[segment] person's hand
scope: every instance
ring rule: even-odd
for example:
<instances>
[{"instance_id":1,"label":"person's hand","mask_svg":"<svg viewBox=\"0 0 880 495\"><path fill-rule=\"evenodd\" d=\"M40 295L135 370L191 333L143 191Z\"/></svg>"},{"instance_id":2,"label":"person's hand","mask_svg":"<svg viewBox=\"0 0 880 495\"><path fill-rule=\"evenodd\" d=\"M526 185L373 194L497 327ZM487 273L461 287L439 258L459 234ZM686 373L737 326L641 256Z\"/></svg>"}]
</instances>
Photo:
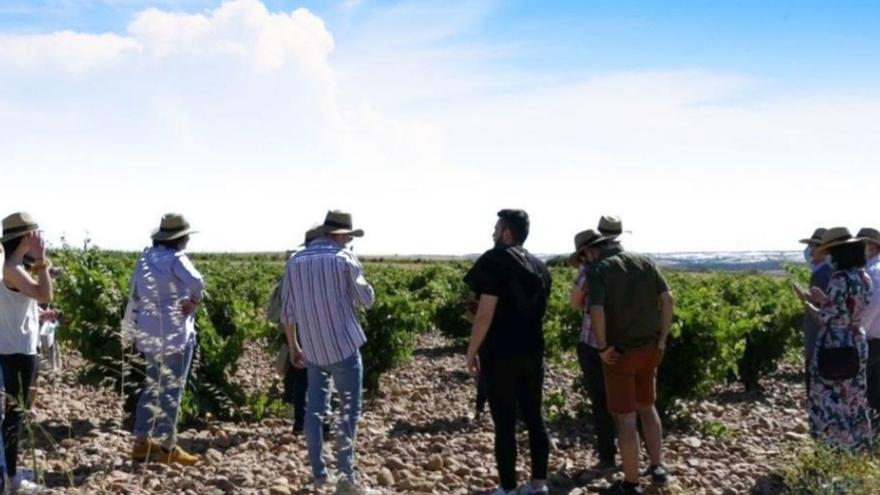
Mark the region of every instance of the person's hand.
<instances>
[{"instance_id":1,"label":"person's hand","mask_svg":"<svg viewBox=\"0 0 880 495\"><path fill-rule=\"evenodd\" d=\"M302 369L306 367L304 355L302 351L297 349L292 349L290 353L290 359L291 365L298 369Z\"/></svg>"},{"instance_id":2,"label":"person's hand","mask_svg":"<svg viewBox=\"0 0 880 495\"><path fill-rule=\"evenodd\" d=\"M47 247L46 241L42 233L38 231L35 231L28 234L26 240L21 244L27 244L28 251L24 254L30 255L35 260L41 260L46 257Z\"/></svg>"},{"instance_id":3,"label":"person's hand","mask_svg":"<svg viewBox=\"0 0 880 495\"><path fill-rule=\"evenodd\" d=\"M602 361L609 365L614 365L618 360L620 356L620 352L616 350L615 346L609 346L604 350L600 354Z\"/></svg>"},{"instance_id":4,"label":"person's hand","mask_svg":"<svg viewBox=\"0 0 880 495\"><path fill-rule=\"evenodd\" d=\"M181 312L186 316L188 316L194 313L198 304L189 298L181 300L180 305Z\"/></svg>"},{"instance_id":5,"label":"person's hand","mask_svg":"<svg viewBox=\"0 0 880 495\"><path fill-rule=\"evenodd\" d=\"M811 287L809 293L806 297L809 301L819 306L823 305L828 302L829 297L823 290L818 287Z\"/></svg>"},{"instance_id":6,"label":"person's hand","mask_svg":"<svg viewBox=\"0 0 880 495\"><path fill-rule=\"evenodd\" d=\"M54 309L50 309L41 312L39 316L40 322L44 322L48 321L53 322L57 321L60 316L60 311Z\"/></svg>"},{"instance_id":7,"label":"person's hand","mask_svg":"<svg viewBox=\"0 0 880 495\"><path fill-rule=\"evenodd\" d=\"M468 355L466 365L468 373L471 377L475 377L479 376L481 369L480 361L478 355L474 354L472 355Z\"/></svg>"}]
</instances>

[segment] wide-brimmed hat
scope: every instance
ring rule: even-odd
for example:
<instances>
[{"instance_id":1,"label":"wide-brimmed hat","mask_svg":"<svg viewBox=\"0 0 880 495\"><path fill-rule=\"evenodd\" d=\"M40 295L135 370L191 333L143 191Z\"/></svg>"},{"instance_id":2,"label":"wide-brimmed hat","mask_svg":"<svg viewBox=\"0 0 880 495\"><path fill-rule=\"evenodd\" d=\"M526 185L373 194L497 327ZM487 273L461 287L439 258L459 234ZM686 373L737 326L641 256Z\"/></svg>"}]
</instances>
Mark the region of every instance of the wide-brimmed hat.
<instances>
[{"instance_id":1,"label":"wide-brimmed hat","mask_svg":"<svg viewBox=\"0 0 880 495\"><path fill-rule=\"evenodd\" d=\"M604 236L592 229L588 229L575 234L574 241L575 248L574 252L570 254L568 260L570 264L576 264L577 258L583 249L613 238L617 236Z\"/></svg>"},{"instance_id":2,"label":"wide-brimmed hat","mask_svg":"<svg viewBox=\"0 0 880 495\"><path fill-rule=\"evenodd\" d=\"M152 240L167 241L177 239L197 232L192 230L189 223L183 215L175 213L166 213L161 219L159 228L154 230L151 236Z\"/></svg>"},{"instance_id":3,"label":"wide-brimmed hat","mask_svg":"<svg viewBox=\"0 0 880 495\"><path fill-rule=\"evenodd\" d=\"M862 242L862 240L856 237L852 236L851 232L845 227L834 227L827 230L823 235L820 243L816 248L822 251L826 251L831 248L842 245L851 243Z\"/></svg>"},{"instance_id":4,"label":"wide-brimmed hat","mask_svg":"<svg viewBox=\"0 0 880 495\"><path fill-rule=\"evenodd\" d=\"M811 237L806 239L802 239L797 242L811 245L817 245L821 243L822 237L828 230L820 227L815 230Z\"/></svg>"},{"instance_id":5,"label":"wide-brimmed hat","mask_svg":"<svg viewBox=\"0 0 880 495\"><path fill-rule=\"evenodd\" d=\"M618 216L603 215L600 218L597 228L599 233L609 239L619 237L623 232L622 222Z\"/></svg>"},{"instance_id":6,"label":"wide-brimmed hat","mask_svg":"<svg viewBox=\"0 0 880 495\"><path fill-rule=\"evenodd\" d=\"M880 245L880 233L877 229L871 228L866 227L859 230L855 237L858 239Z\"/></svg>"},{"instance_id":7,"label":"wide-brimmed hat","mask_svg":"<svg viewBox=\"0 0 880 495\"><path fill-rule=\"evenodd\" d=\"M327 212L322 228L324 234L334 235L335 234L347 234L356 237L360 237L364 235L363 229L353 229L352 217L350 213L337 210L333 210Z\"/></svg>"},{"instance_id":8,"label":"wide-brimmed hat","mask_svg":"<svg viewBox=\"0 0 880 495\"><path fill-rule=\"evenodd\" d=\"M5 242L25 235L39 229L37 222L26 212L17 212L5 217L2 221L2 238L0 238L0 242Z\"/></svg>"}]
</instances>

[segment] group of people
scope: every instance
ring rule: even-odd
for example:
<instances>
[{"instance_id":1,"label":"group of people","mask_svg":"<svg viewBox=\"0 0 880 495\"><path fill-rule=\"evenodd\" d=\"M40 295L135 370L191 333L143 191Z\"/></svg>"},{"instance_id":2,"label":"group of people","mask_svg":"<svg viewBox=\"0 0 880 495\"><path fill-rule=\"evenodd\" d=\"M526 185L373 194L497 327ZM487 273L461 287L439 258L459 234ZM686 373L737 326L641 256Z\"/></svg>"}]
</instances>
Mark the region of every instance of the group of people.
<instances>
[{"instance_id":1,"label":"group of people","mask_svg":"<svg viewBox=\"0 0 880 495\"><path fill-rule=\"evenodd\" d=\"M806 382L810 428L812 436L834 449L853 452L866 452L873 448L880 416L880 231L873 228L861 228L854 237L846 227L817 228L812 236L799 242L806 244L804 255L811 268L809 287L793 286L806 311L803 324L804 336Z\"/></svg>"},{"instance_id":2,"label":"group of people","mask_svg":"<svg viewBox=\"0 0 880 495\"><path fill-rule=\"evenodd\" d=\"M617 468L618 449L624 477L601 492L607 495L639 495L642 475L655 484L667 484L669 474L663 462L661 421L654 406L657 370L662 361L673 317L674 300L666 280L649 258L625 250L621 243L622 225L617 217L602 217L596 228L577 232L569 262L578 269L571 290L571 307L582 314L577 355L592 404L598 461L591 469L606 472ZM339 494L376 494L358 478L355 463L357 425L361 414L363 365L359 349L367 341L357 312L372 305L376 296L357 257L347 245L365 232L353 227L351 214L334 210L306 233L303 245L291 253L267 315L283 327L286 343L287 392L294 405L294 431L304 432L316 488L332 483ZM465 364L467 371L478 379L494 423L496 460L500 485L493 495L548 494L547 478L550 444L542 413L544 358L543 320L553 281L545 263L523 248L531 227L528 214L521 210L499 210L492 237L494 246L478 258L464 279L477 298ZM880 416L880 291L871 288L880 286L880 231L864 228L854 237L846 228L819 229L806 240L805 257L813 268L809 288L794 287L806 310L804 326L809 418L813 435L835 447L858 451L873 446L871 419ZM176 423L196 340L195 314L204 294L204 280L185 252L193 228L181 214L165 214L152 234L152 245L141 253L135 266L123 325L146 360L146 379L135 414L132 459L192 465L200 460L177 445ZM4 479L15 492L40 489L16 467L20 424L37 372L40 321L55 315L44 307L53 300L53 285L45 241L34 218L18 212L2 220L3 282L0 286L0 366L6 401L2 426ZM338 401L335 453L338 476L331 475L322 454L333 382ZM516 428L517 417L523 420L529 435L531 475L527 483L518 486ZM640 435L651 463L644 472L640 470Z\"/></svg>"}]
</instances>

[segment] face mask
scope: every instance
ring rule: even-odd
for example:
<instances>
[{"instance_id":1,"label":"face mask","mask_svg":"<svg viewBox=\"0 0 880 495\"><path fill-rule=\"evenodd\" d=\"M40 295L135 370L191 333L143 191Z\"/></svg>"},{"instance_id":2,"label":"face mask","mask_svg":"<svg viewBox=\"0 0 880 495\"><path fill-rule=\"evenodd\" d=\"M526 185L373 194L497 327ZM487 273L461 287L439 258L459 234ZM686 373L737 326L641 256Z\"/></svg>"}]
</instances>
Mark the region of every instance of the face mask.
<instances>
[{"instance_id":1,"label":"face mask","mask_svg":"<svg viewBox=\"0 0 880 495\"><path fill-rule=\"evenodd\" d=\"M803 253L804 257L806 263L811 264L812 264L812 260L813 248L812 246L808 246L804 249Z\"/></svg>"}]
</instances>

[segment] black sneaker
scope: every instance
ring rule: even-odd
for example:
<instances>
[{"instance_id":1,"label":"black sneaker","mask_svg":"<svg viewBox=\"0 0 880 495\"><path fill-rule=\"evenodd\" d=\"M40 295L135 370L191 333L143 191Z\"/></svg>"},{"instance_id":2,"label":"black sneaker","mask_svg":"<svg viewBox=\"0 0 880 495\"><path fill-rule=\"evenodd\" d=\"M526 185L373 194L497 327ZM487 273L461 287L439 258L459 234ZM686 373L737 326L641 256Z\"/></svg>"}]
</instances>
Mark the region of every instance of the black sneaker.
<instances>
[{"instance_id":1,"label":"black sneaker","mask_svg":"<svg viewBox=\"0 0 880 495\"><path fill-rule=\"evenodd\" d=\"M638 486L626 482L622 480L618 480L608 487L599 489L599 495L643 495L643 491Z\"/></svg>"},{"instance_id":2,"label":"black sneaker","mask_svg":"<svg viewBox=\"0 0 880 495\"><path fill-rule=\"evenodd\" d=\"M590 467L588 471L599 474L606 474L617 470L617 466L614 460L604 460L600 459L600 460Z\"/></svg>"},{"instance_id":3,"label":"black sneaker","mask_svg":"<svg viewBox=\"0 0 880 495\"><path fill-rule=\"evenodd\" d=\"M645 476L650 476L653 484L662 486L668 484L669 473L665 466L661 465L652 465L642 474Z\"/></svg>"},{"instance_id":4,"label":"black sneaker","mask_svg":"<svg viewBox=\"0 0 880 495\"><path fill-rule=\"evenodd\" d=\"M302 422L294 422L293 429L293 433L296 435L302 434L304 430L304 423Z\"/></svg>"}]
</instances>

